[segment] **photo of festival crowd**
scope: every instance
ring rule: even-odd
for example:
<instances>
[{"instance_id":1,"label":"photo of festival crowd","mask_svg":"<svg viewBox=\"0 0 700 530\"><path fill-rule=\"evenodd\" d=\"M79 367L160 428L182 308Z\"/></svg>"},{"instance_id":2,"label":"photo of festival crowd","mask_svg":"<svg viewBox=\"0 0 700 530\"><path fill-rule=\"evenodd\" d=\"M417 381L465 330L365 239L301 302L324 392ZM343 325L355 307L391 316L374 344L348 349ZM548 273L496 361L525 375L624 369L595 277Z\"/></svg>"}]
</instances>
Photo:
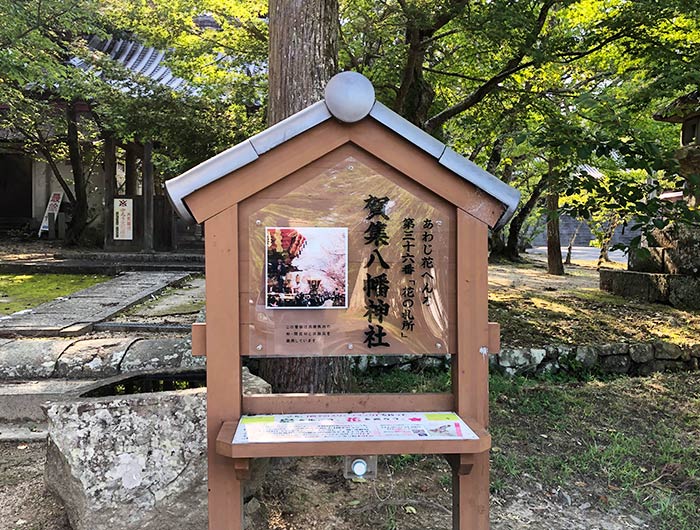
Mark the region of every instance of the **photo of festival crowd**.
<instances>
[{"instance_id":1,"label":"photo of festival crowd","mask_svg":"<svg viewBox=\"0 0 700 530\"><path fill-rule=\"evenodd\" d=\"M266 309L306 309L347 308L347 271L348 265L347 228L323 227L266 227L266 294Z\"/></svg>"}]
</instances>

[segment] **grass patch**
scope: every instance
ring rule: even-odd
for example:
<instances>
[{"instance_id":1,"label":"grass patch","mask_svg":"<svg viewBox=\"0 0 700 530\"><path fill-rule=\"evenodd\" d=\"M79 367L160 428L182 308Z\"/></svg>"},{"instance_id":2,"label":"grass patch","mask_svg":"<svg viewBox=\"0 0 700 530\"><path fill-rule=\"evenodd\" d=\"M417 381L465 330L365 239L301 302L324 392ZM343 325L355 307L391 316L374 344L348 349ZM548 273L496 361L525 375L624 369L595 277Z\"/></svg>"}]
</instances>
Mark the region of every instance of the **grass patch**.
<instances>
[{"instance_id":1,"label":"grass patch","mask_svg":"<svg viewBox=\"0 0 700 530\"><path fill-rule=\"evenodd\" d=\"M449 392L451 387L451 379L449 371L443 370L428 370L417 373L393 369L382 372L369 372L355 378L355 392L393 393L408 392L422 393L439 392Z\"/></svg>"},{"instance_id":2,"label":"grass patch","mask_svg":"<svg viewBox=\"0 0 700 530\"><path fill-rule=\"evenodd\" d=\"M491 491L505 500L522 492L526 482L539 484L545 492L564 490L579 506L585 502L602 511L616 510L639 515L648 520L651 528L662 530L697 530L700 526L700 375L686 374L656 374L645 378L615 377L585 380L509 377L493 374L490 378L491 433L494 441L491 456ZM360 390L375 392L428 392L449 390L450 379L448 371L434 371L415 374L395 370L361 377ZM396 470L411 468L417 473L427 473L441 461L438 457L400 455L390 459L390 466ZM434 479L443 487L449 487L450 475L433 471Z\"/></svg>"},{"instance_id":3,"label":"grass patch","mask_svg":"<svg viewBox=\"0 0 700 530\"><path fill-rule=\"evenodd\" d=\"M647 342L661 340L680 345L695 344L700 336L700 311L682 311L667 305L646 303L627 299L590 287L597 282L597 272L581 268L572 268L566 277L550 277L544 269L532 268L517 265L511 267L499 266L495 269L499 275L491 286L489 297L489 320L501 323L502 343L510 347L541 347L548 344L595 344L625 342ZM509 283L503 277L516 278Z\"/></svg>"},{"instance_id":4,"label":"grass patch","mask_svg":"<svg viewBox=\"0 0 700 530\"><path fill-rule=\"evenodd\" d=\"M624 505L631 509L638 509L653 521L652 527L661 529L692 530L700 528L700 431L697 418L700 407L700 377L692 374L659 374L646 378L621 378L583 382L556 382L548 380L509 379L496 374L491 377L491 429L494 445L492 482L502 491L516 490L519 476L526 472L546 487L578 487L595 499L599 507Z\"/></svg>"},{"instance_id":5,"label":"grass patch","mask_svg":"<svg viewBox=\"0 0 700 530\"><path fill-rule=\"evenodd\" d=\"M83 289L108 280L110 277L99 275L45 274L38 274L36 275L0 275L0 315L7 315L18 311L32 308L61 296L66 296Z\"/></svg>"}]
</instances>

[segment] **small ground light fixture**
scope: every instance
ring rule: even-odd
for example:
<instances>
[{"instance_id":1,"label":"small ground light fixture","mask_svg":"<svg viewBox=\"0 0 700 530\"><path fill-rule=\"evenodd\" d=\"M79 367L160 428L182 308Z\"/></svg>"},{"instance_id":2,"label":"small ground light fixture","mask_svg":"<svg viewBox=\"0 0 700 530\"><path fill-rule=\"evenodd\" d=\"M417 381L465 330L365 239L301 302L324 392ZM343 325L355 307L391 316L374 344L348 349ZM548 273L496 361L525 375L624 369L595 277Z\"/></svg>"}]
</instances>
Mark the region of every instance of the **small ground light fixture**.
<instances>
[{"instance_id":1,"label":"small ground light fixture","mask_svg":"<svg viewBox=\"0 0 700 530\"><path fill-rule=\"evenodd\" d=\"M344 477L347 479L376 479L377 473L377 458L376 454L371 456L345 456Z\"/></svg>"}]
</instances>

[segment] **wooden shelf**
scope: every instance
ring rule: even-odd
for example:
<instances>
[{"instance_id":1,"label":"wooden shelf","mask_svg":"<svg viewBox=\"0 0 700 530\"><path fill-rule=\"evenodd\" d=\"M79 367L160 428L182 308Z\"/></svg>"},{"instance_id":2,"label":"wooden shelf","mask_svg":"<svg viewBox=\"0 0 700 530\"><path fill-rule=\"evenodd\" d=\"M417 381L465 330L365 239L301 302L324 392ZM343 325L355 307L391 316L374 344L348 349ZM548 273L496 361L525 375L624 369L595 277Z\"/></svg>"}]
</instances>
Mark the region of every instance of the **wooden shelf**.
<instances>
[{"instance_id":1,"label":"wooden shelf","mask_svg":"<svg viewBox=\"0 0 700 530\"><path fill-rule=\"evenodd\" d=\"M438 439L428 437L412 439L401 438L397 440L396 436L376 434L371 437L360 440L323 440L321 435L307 440L298 439L299 435L293 440L288 437L274 440L274 436L268 436L269 441L254 441L246 440L246 436L236 435L239 428L246 428L237 421L225 422L218 433L216 445L216 452L221 455L236 459L278 457L331 456L388 454L478 454L489 450L491 446L491 438L489 433L475 421L468 419L463 421L476 437L470 438L460 438ZM249 425L261 425L265 417L248 416L241 419ZM313 414L297 415L307 425L314 425ZM436 415L445 414L436 411Z\"/></svg>"}]
</instances>

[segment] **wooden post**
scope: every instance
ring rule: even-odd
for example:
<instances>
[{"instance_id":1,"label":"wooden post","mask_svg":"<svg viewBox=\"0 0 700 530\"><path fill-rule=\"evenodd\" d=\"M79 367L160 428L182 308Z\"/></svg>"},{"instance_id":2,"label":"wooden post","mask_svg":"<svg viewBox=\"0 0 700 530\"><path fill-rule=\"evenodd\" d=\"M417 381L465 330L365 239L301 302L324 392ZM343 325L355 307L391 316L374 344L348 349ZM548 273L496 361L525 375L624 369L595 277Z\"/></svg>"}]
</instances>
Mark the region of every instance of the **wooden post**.
<instances>
[{"instance_id":1,"label":"wooden post","mask_svg":"<svg viewBox=\"0 0 700 530\"><path fill-rule=\"evenodd\" d=\"M65 213L59 212L56 218L56 222L57 238L60 240L65 240L66 236L66 226Z\"/></svg>"},{"instance_id":2,"label":"wooden post","mask_svg":"<svg viewBox=\"0 0 700 530\"><path fill-rule=\"evenodd\" d=\"M48 240L52 240L56 239L56 214L52 213L49 213L47 218L48 222Z\"/></svg>"},{"instance_id":3,"label":"wooden post","mask_svg":"<svg viewBox=\"0 0 700 530\"><path fill-rule=\"evenodd\" d=\"M116 181L116 143L113 135L109 133L105 135L104 146L104 207L103 211L104 241L104 247L109 248L112 242L113 232L114 200Z\"/></svg>"},{"instance_id":4,"label":"wooden post","mask_svg":"<svg viewBox=\"0 0 700 530\"><path fill-rule=\"evenodd\" d=\"M125 146L125 195L132 197L138 195L137 168L137 151L136 146L132 143L130 143Z\"/></svg>"},{"instance_id":5,"label":"wooden post","mask_svg":"<svg viewBox=\"0 0 700 530\"><path fill-rule=\"evenodd\" d=\"M154 250L154 174L152 158L153 143L149 141L144 143L143 150L142 167L143 165L142 182L143 213L143 250L148 251Z\"/></svg>"},{"instance_id":6,"label":"wooden post","mask_svg":"<svg viewBox=\"0 0 700 530\"><path fill-rule=\"evenodd\" d=\"M488 240L487 226L462 210L457 209L457 319L458 335L457 354L453 358L453 388L457 413L462 417L471 417L484 427L488 427L488 347L489 343L488 322ZM463 474L462 465L453 465L453 530L489 530L489 453L487 451L470 457L472 465L470 474Z\"/></svg>"},{"instance_id":7,"label":"wooden post","mask_svg":"<svg viewBox=\"0 0 700 530\"><path fill-rule=\"evenodd\" d=\"M207 398L209 530L241 530L243 526L242 482L237 479L233 460L216 453L216 438L224 421L239 421L241 413L241 371L239 333L239 326L238 223L238 207L235 205L206 221L207 236L205 240L206 266L206 308Z\"/></svg>"}]
</instances>

